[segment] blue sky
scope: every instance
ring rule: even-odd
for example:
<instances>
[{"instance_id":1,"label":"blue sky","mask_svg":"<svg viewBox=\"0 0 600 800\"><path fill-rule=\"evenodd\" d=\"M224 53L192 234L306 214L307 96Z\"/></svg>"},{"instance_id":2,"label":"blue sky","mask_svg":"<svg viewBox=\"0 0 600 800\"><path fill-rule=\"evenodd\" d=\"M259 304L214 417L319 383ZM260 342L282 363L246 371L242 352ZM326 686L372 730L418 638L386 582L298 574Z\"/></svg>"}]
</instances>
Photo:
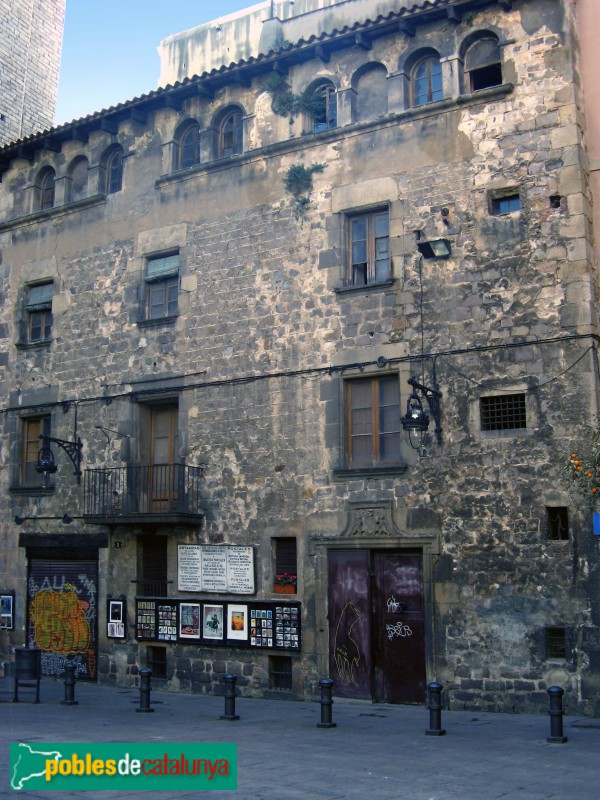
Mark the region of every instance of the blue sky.
<instances>
[{"instance_id":1,"label":"blue sky","mask_svg":"<svg viewBox=\"0 0 600 800\"><path fill-rule=\"evenodd\" d=\"M166 0L67 0L62 56L55 124L59 125L148 92L156 88L160 70L160 65L156 48L161 40L170 35L255 4L252 0L177 0L173 2Z\"/></svg>"}]
</instances>

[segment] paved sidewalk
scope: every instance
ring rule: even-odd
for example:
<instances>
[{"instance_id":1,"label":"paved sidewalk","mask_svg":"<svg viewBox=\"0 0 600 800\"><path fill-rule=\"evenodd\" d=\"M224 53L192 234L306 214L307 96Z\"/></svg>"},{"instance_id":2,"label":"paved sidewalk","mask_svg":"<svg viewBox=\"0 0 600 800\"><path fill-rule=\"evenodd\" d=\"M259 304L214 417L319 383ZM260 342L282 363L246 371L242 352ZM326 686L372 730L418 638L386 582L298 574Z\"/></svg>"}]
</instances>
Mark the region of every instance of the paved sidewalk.
<instances>
[{"instance_id":1,"label":"paved sidewalk","mask_svg":"<svg viewBox=\"0 0 600 800\"><path fill-rule=\"evenodd\" d=\"M57 793L9 791L9 742L235 742L238 746L238 791L208 792L75 791L60 794L60 800L196 800L211 794L220 800L437 800L597 800L600 796L600 719L573 717L563 719L567 744L550 744L546 740L550 732L549 716L443 711L441 720L447 736L425 736L430 714L424 707L376 705L365 702L336 699L333 708L334 729L319 729L320 707L318 703L236 698L237 721L220 720L225 708L223 698L152 691L153 714L136 713L140 692L81 683L76 685L77 706L63 706L64 688L62 682L43 678L40 705L32 704L33 690L19 691L23 701L13 705L11 680L0 678L0 800L57 798Z\"/></svg>"}]
</instances>

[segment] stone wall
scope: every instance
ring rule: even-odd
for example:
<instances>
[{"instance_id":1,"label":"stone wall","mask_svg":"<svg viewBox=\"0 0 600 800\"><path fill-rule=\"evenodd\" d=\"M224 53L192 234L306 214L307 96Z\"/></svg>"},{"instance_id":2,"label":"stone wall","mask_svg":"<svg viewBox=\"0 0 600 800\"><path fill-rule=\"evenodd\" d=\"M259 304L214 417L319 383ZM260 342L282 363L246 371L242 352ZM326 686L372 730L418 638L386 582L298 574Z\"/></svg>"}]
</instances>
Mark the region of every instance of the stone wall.
<instances>
[{"instance_id":1,"label":"stone wall","mask_svg":"<svg viewBox=\"0 0 600 800\"><path fill-rule=\"evenodd\" d=\"M0 144L6 144L52 127L57 93L66 0L2 0L0 7L0 37L3 43L0 53L1 84L0 89Z\"/></svg>"},{"instance_id":2,"label":"stone wall","mask_svg":"<svg viewBox=\"0 0 600 800\"><path fill-rule=\"evenodd\" d=\"M194 97L179 111L168 107L120 124L118 138L128 154L122 192L28 216L28 188L49 154L43 152L32 166L17 160L2 185L2 349L6 362L0 484L5 520L81 508L82 496L64 463L52 497L10 492L19 463L18 426L22 408L52 407L55 435L68 437L74 414L59 402L76 399L86 468L134 463L144 451L139 422L148 404L168 400L179 405L179 460L204 467L202 527L167 529L169 593L177 598L177 543L252 545L256 553L258 598L272 600L273 537L298 537L298 599L303 603L303 649L292 656L294 696L311 697L328 669L327 549L334 546L420 549L427 564L426 677L444 682L451 706L508 710L540 710L552 682L564 685L569 710L596 714L598 555L587 508L571 499L561 478L561 465L596 410L595 297L582 122L570 55L571 32L555 3L531 2L508 11L491 6L458 25L438 20L419 30L420 43L452 54L470 28L502 30L505 83L481 94L455 95L423 109L396 109L379 119L349 123L321 134L300 135L302 123L272 117L262 85L226 87L212 100ZM361 376L398 375L403 413L412 375L430 384L433 364L442 394L442 445L429 432L423 457L403 443L403 467L392 474L348 471L345 459L344 382ZM112 525L108 550L101 554L101 596L127 596L130 632L126 643L106 640L101 616L100 677L130 686L145 663L147 647L132 636L140 525ZM235 671L243 694L268 692L268 653L167 644L167 686L184 691L214 691L224 671ZM261 144L239 156L173 172L165 153L180 121L195 114L208 121L233 100L246 109L250 140ZM354 210L389 207L393 281L359 290L347 285L345 240L347 217ZM180 252L179 314L167 324L141 324L146 258L175 249ZM412 43L401 33L373 43L373 51L349 47L326 64L307 62L289 76L295 87L326 71L343 87L367 60L398 64ZM16 348L23 285L34 277L54 280L52 344L43 348ZM523 393L528 423L522 430L482 432L478 413L481 396ZM282 184L290 165L321 163L305 218L299 220ZM27 567L14 525L4 523L3 583L23 585ZM60 172L81 151L95 164L114 135L97 129L85 143L67 142L53 162ZM447 261L418 258L416 230L425 238L447 237L453 250ZM548 535L546 508L568 506L570 538L553 542ZM385 523L371 531L349 523L355 508L386 509ZM566 658L547 659L544 636L549 626L566 630ZM500 216L489 211L495 195L509 188L519 193L521 210ZM14 641L23 632L25 608L21 604ZM82 532L98 530L78 519Z\"/></svg>"}]
</instances>

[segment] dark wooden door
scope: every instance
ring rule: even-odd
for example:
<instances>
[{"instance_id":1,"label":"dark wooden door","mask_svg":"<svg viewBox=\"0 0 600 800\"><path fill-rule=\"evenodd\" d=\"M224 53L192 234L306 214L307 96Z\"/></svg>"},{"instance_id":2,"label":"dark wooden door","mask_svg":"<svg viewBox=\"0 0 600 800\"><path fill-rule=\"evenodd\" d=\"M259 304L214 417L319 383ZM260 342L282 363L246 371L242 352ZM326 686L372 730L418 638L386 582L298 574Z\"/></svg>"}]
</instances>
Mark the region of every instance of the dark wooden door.
<instances>
[{"instance_id":1,"label":"dark wooden door","mask_svg":"<svg viewBox=\"0 0 600 800\"><path fill-rule=\"evenodd\" d=\"M426 674L425 667L423 585L422 554L374 552L374 617L376 621L374 643L373 699L377 702L402 703L421 703L425 701Z\"/></svg>"},{"instance_id":2,"label":"dark wooden door","mask_svg":"<svg viewBox=\"0 0 600 800\"><path fill-rule=\"evenodd\" d=\"M360 550L331 550L329 554L329 595L330 674L334 682L334 693L340 696L371 699L377 702L404 703L424 703L426 682L425 663L422 556L418 553Z\"/></svg>"},{"instance_id":3,"label":"dark wooden door","mask_svg":"<svg viewBox=\"0 0 600 800\"><path fill-rule=\"evenodd\" d=\"M371 698L371 603L369 550L332 550L329 554L329 620L330 642L330 674L335 683L334 690L337 695L346 697Z\"/></svg>"}]
</instances>

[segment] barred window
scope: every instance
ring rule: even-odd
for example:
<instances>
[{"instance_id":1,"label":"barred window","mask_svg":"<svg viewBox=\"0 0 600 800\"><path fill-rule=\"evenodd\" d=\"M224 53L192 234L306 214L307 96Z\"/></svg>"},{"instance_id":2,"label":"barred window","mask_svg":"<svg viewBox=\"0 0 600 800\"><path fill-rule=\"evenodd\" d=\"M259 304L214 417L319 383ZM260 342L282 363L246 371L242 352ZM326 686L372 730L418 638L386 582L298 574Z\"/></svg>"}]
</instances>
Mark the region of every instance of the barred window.
<instances>
[{"instance_id":1,"label":"barred window","mask_svg":"<svg viewBox=\"0 0 600 800\"><path fill-rule=\"evenodd\" d=\"M566 630L562 627L550 627L546 629L546 655L547 659L562 659L566 658Z\"/></svg>"},{"instance_id":2,"label":"barred window","mask_svg":"<svg viewBox=\"0 0 600 800\"><path fill-rule=\"evenodd\" d=\"M569 539L569 530L568 511L566 507L546 507L547 517L547 539L554 541L564 541Z\"/></svg>"},{"instance_id":3,"label":"barred window","mask_svg":"<svg viewBox=\"0 0 600 800\"><path fill-rule=\"evenodd\" d=\"M527 425L525 395L520 394L501 395L480 398L481 431L496 431L525 429Z\"/></svg>"}]
</instances>

